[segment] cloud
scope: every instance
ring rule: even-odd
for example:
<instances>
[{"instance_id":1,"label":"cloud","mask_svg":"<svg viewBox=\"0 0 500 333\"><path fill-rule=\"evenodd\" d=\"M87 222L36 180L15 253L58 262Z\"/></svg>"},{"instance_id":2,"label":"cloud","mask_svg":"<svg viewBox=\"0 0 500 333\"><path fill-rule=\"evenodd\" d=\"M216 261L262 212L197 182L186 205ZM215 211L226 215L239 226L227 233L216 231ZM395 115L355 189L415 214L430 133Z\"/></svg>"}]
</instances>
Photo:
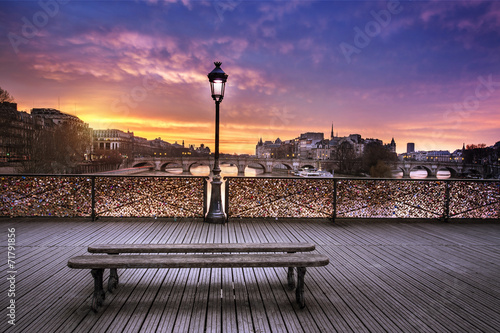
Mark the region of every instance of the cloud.
<instances>
[{"instance_id":1,"label":"cloud","mask_svg":"<svg viewBox=\"0 0 500 333\"><path fill-rule=\"evenodd\" d=\"M367 22L374 19L371 13L387 7L386 1L235 1L219 16L215 2L205 1L98 1L72 2L60 7L59 11L15 56L8 38L0 39L1 86L13 93L22 109L34 107L57 107L73 113L97 126L129 127L144 136L181 139L183 135L190 140L213 137L213 102L210 97L207 75L213 68L213 61L220 61L229 78L221 111L221 125L229 148L233 139L235 149L252 150L258 137L291 139L306 131L329 131L331 122L345 135L357 132L364 136L378 136L387 141L394 135L406 139L428 140L429 130L443 130L438 142L454 142L461 147L460 136L480 137L481 128L487 141L492 141L499 122L495 114L500 102L494 93L456 127L450 119L442 119L444 113L474 93L479 76L492 75L495 82L499 81L500 2L490 1L404 1L402 12L392 17L390 22L348 65L338 46L342 42L354 43L355 27L364 28ZM0 35L5 36L11 31L21 34L23 18L31 19L41 8L36 1L4 1L2 5Z\"/></svg>"}]
</instances>

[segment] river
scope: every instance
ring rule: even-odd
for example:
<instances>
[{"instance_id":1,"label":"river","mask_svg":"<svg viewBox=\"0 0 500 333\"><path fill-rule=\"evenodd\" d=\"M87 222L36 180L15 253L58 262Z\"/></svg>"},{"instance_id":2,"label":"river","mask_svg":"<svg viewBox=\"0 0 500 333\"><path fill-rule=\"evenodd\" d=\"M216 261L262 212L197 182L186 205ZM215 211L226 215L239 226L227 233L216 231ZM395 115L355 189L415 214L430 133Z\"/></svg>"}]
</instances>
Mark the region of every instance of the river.
<instances>
[{"instance_id":1,"label":"river","mask_svg":"<svg viewBox=\"0 0 500 333\"><path fill-rule=\"evenodd\" d=\"M170 168L165 171L154 171L148 170L140 172L137 172L130 168L131 171L122 173L123 174L129 174L149 176L169 175L174 176L190 175L197 176L209 176L210 172L209 166L193 166L190 173L183 173L182 168ZM264 173L264 170L250 167L246 167L244 175L246 177L257 177L255 176L264 177L295 177L285 170L276 170L271 173ZM221 175L224 177L229 177L238 176L238 170L236 166L227 164L221 164ZM424 170L415 170L410 173L410 178L415 179L423 179L427 178L427 172ZM450 177L450 172L445 170L440 170L437 174L437 179L446 179ZM403 175L402 171L393 173L393 178L400 179ZM345 177L351 177L350 175Z\"/></svg>"}]
</instances>

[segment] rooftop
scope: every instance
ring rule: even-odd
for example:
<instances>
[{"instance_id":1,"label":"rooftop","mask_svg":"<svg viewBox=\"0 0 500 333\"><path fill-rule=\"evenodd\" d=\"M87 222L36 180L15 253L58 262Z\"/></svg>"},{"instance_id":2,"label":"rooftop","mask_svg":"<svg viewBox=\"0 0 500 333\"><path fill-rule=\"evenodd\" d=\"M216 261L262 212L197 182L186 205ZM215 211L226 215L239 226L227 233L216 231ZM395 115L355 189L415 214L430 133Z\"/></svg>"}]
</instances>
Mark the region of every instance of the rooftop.
<instances>
[{"instance_id":1,"label":"rooftop","mask_svg":"<svg viewBox=\"0 0 500 333\"><path fill-rule=\"evenodd\" d=\"M196 218L170 219L135 218L121 219L100 219L96 222L77 218L1 218L0 223L5 235L9 228L15 228L15 266L16 271L15 290L16 318L15 327L8 324L6 315L0 322L0 332L11 332L288 332L494 332L500 327L500 225L497 220L493 222L444 223L424 221L403 221L339 220L335 223L325 219L233 219L225 225L210 225ZM299 309L295 302L294 293L286 288L286 270L282 268L186 269L137 269L119 270L121 284L113 294L107 293L103 307L95 314L90 308L93 280L89 271L68 269L67 262L70 257L87 253L87 246L96 243L196 243L201 242L265 242L311 242L316 244L316 252L325 254L331 259L328 266L308 269L306 276L305 309ZM7 308L9 283L4 278L1 282L3 309ZM7 273L7 241L5 236L0 248L4 259L3 272Z\"/></svg>"}]
</instances>

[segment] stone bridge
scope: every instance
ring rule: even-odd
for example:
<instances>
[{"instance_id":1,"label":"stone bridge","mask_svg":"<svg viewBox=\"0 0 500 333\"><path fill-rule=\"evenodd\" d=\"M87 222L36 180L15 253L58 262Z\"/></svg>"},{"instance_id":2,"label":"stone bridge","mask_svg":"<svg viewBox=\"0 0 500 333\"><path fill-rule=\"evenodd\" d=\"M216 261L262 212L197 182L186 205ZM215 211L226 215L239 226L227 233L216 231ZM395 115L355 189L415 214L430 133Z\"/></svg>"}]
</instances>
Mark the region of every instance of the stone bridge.
<instances>
[{"instance_id":1,"label":"stone bridge","mask_svg":"<svg viewBox=\"0 0 500 333\"><path fill-rule=\"evenodd\" d=\"M409 178L412 171L421 170L425 170L427 173L427 178L436 178L438 171L442 171L446 170L450 172L450 177L454 178L462 174L472 174L483 175L483 168L481 165L471 164L466 164L454 162L441 162L437 161L433 162L415 161L401 161L395 165L395 171L403 171L403 178Z\"/></svg>"},{"instance_id":2,"label":"stone bridge","mask_svg":"<svg viewBox=\"0 0 500 333\"><path fill-rule=\"evenodd\" d=\"M294 171L307 167L316 168L331 171L326 166L330 167L336 162L332 160L326 160L322 161L318 160L294 159L265 159L253 157L243 157L237 156L225 157L220 157L220 164L230 164L236 166L239 174L243 174L247 166L261 167L265 173L271 173L276 167L281 168L285 167L289 170ZM401 161L393 165L395 171L403 171L403 178L409 178L412 171L421 170L426 170L428 178L435 178L438 171L443 170L449 171L452 178L462 174L474 174L483 175L483 168L479 165L458 163L454 162L445 162L405 161ZM214 163L214 159L212 155L205 157L146 157L136 158L130 163L121 167L133 167L148 166L152 169L158 171L164 171L166 168L174 166L182 167L183 173L189 173L192 167L197 166L209 166L212 170Z\"/></svg>"},{"instance_id":3,"label":"stone bridge","mask_svg":"<svg viewBox=\"0 0 500 333\"><path fill-rule=\"evenodd\" d=\"M219 160L220 164L230 164L236 166L238 169L238 173L243 174L247 166L263 167L265 173L271 173L275 167L285 167L289 170L296 171L303 167L319 168L320 166L319 161L312 160L290 159L262 159L251 157L243 157L236 156L232 157L220 157ZM167 168L173 166L182 166L183 172L188 173L192 167L199 166L209 166L211 170L214 165L214 159L212 155L208 157L149 157L135 158L132 163L120 167L133 167L148 166L157 171L163 171Z\"/></svg>"}]
</instances>

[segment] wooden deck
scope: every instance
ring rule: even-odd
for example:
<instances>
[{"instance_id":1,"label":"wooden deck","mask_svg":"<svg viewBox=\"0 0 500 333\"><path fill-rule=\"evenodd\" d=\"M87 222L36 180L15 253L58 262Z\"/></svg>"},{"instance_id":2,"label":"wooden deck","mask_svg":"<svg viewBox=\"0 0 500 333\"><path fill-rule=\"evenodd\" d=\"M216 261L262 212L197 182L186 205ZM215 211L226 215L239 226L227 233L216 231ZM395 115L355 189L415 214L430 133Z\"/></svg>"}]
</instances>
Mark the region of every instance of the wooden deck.
<instances>
[{"instance_id":1,"label":"wooden deck","mask_svg":"<svg viewBox=\"0 0 500 333\"><path fill-rule=\"evenodd\" d=\"M96 222L74 219L0 219L2 237L0 247L3 277L7 275L7 228L16 228L15 327L8 324L7 312L9 283L4 278L0 280L1 300L0 332L500 332L500 222L493 223L381 222L341 221L334 224L326 220L231 220L227 225L208 225L197 219L167 220L100 220ZM302 311L295 302L294 292L287 289L286 268L192 269L138 269L120 270L120 287L112 294L107 293L103 307L95 314L89 309L94 280L88 271L70 269L66 265L69 257L85 254L89 244L106 243L296 242L301 241L318 244L315 252L326 254L330 259L329 266L307 269L305 290L306 306Z\"/></svg>"}]
</instances>

